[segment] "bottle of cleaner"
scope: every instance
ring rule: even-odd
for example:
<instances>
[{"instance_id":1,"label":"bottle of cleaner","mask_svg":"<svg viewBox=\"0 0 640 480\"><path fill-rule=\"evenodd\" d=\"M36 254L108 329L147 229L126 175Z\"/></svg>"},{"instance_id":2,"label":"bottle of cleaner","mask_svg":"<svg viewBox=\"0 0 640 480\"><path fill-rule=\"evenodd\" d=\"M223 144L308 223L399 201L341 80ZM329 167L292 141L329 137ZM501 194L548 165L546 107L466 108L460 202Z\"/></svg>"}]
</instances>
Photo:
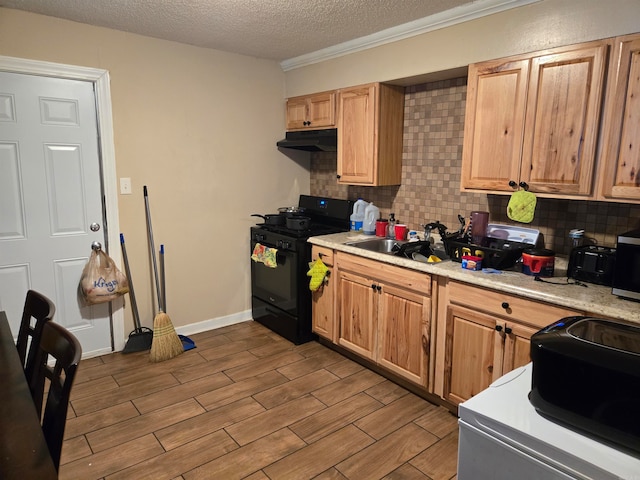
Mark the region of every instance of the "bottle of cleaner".
<instances>
[{"instance_id":1,"label":"bottle of cleaner","mask_svg":"<svg viewBox=\"0 0 640 480\"><path fill-rule=\"evenodd\" d=\"M365 210L368 204L369 203L360 198L354 203L353 208L353 212L350 218L350 229L353 231L360 231L362 230L365 214Z\"/></svg>"},{"instance_id":2,"label":"bottle of cleaner","mask_svg":"<svg viewBox=\"0 0 640 480\"><path fill-rule=\"evenodd\" d=\"M390 213L389 220L387 227L387 233L386 238L391 239L395 239L395 226L397 222L395 218L395 214L394 213Z\"/></svg>"},{"instance_id":3,"label":"bottle of cleaner","mask_svg":"<svg viewBox=\"0 0 640 480\"><path fill-rule=\"evenodd\" d=\"M363 233L369 235L375 235L376 231L376 222L380 217L380 212L378 208L372 202L366 207L364 216L363 227Z\"/></svg>"}]
</instances>

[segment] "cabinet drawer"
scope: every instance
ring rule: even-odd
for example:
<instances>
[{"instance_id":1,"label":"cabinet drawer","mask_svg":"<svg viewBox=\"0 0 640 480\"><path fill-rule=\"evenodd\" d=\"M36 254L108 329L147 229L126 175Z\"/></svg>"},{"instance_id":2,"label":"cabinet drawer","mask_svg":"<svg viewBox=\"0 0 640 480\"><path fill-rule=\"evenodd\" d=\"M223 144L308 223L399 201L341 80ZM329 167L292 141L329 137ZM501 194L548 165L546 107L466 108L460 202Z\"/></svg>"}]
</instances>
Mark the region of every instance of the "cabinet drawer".
<instances>
[{"instance_id":1,"label":"cabinet drawer","mask_svg":"<svg viewBox=\"0 0 640 480\"><path fill-rule=\"evenodd\" d=\"M382 262L340 252L337 252L335 260L338 268L346 270L354 270L361 275L365 272L367 276L383 283L393 284L398 287L412 290L426 296L430 296L431 292L431 278L429 274L388 264Z\"/></svg>"},{"instance_id":2,"label":"cabinet drawer","mask_svg":"<svg viewBox=\"0 0 640 480\"><path fill-rule=\"evenodd\" d=\"M520 322L524 322L537 328L543 328L560 319L567 316L584 315L582 312L542 302L526 299L500 292L451 281L448 286L448 291L450 302L459 304L475 310L483 311L487 313Z\"/></svg>"},{"instance_id":3,"label":"cabinet drawer","mask_svg":"<svg viewBox=\"0 0 640 480\"><path fill-rule=\"evenodd\" d=\"M313 245L312 250L312 261L315 261L319 256L324 264L328 266L333 266L334 262L334 251L330 248Z\"/></svg>"}]
</instances>

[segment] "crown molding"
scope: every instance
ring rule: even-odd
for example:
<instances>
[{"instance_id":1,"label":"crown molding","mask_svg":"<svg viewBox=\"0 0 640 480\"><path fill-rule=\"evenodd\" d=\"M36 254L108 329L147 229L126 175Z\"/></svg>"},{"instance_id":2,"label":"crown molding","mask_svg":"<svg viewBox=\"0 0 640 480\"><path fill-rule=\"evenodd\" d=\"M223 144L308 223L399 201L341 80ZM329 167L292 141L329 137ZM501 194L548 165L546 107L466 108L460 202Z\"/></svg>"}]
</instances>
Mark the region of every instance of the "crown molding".
<instances>
[{"instance_id":1,"label":"crown molding","mask_svg":"<svg viewBox=\"0 0 640 480\"><path fill-rule=\"evenodd\" d=\"M464 5L378 32L323 49L296 57L284 60L279 64L284 72L339 57L401 40L497 13L541 1L542 0L479 0Z\"/></svg>"}]
</instances>

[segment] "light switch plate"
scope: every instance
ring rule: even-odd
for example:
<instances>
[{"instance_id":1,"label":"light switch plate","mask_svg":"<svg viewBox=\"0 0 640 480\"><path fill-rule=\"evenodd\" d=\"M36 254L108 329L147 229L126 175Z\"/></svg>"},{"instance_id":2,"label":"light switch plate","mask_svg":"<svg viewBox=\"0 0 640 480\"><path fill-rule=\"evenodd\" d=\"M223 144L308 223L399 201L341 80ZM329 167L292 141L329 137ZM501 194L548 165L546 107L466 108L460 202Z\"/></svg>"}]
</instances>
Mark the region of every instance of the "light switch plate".
<instances>
[{"instance_id":1,"label":"light switch plate","mask_svg":"<svg viewBox=\"0 0 640 480\"><path fill-rule=\"evenodd\" d=\"M126 178L122 177L124 178L120 178L120 194L125 195L129 195L132 193L131 180L130 178Z\"/></svg>"}]
</instances>

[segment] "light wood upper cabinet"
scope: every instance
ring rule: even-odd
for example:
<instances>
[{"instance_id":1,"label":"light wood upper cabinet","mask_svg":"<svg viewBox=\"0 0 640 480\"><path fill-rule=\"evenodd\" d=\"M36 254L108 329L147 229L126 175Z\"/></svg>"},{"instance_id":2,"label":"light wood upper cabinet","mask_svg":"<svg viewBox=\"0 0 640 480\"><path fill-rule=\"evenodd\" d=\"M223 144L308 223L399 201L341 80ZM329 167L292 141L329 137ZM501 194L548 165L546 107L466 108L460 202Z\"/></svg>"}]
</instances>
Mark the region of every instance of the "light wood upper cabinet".
<instances>
[{"instance_id":1,"label":"light wood upper cabinet","mask_svg":"<svg viewBox=\"0 0 640 480\"><path fill-rule=\"evenodd\" d=\"M637 203L640 199L640 34L617 37L611 63L618 66L612 77L604 130L605 145L601 162L602 177L600 184L601 197L607 200L618 200Z\"/></svg>"},{"instance_id":2,"label":"light wood upper cabinet","mask_svg":"<svg viewBox=\"0 0 640 480\"><path fill-rule=\"evenodd\" d=\"M401 181L404 109L404 88L378 83L342 89L338 93L338 136L337 175L339 183L348 184L376 186L385 185L399 185Z\"/></svg>"},{"instance_id":3,"label":"light wood upper cabinet","mask_svg":"<svg viewBox=\"0 0 640 480\"><path fill-rule=\"evenodd\" d=\"M286 126L287 130L309 130L335 127L336 123L335 119L336 111L336 93L333 91L304 96L294 97L287 99L286 108Z\"/></svg>"},{"instance_id":4,"label":"light wood upper cabinet","mask_svg":"<svg viewBox=\"0 0 640 480\"><path fill-rule=\"evenodd\" d=\"M529 60L515 60L511 61L498 60L469 66L463 148L462 177L462 187L466 189L495 190L512 190L508 185L511 180L517 181L520 176L520 165L524 126Z\"/></svg>"},{"instance_id":5,"label":"light wood upper cabinet","mask_svg":"<svg viewBox=\"0 0 640 480\"><path fill-rule=\"evenodd\" d=\"M431 280L429 275L352 255L336 252L336 263L338 278L337 308L339 329L338 344L400 376L422 387L427 387L428 379L431 319Z\"/></svg>"},{"instance_id":6,"label":"light wood upper cabinet","mask_svg":"<svg viewBox=\"0 0 640 480\"><path fill-rule=\"evenodd\" d=\"M529 55L471 65L469 70L462 171L462 189L512 192L509 181L526 184L530 191L549 196L572 196L577 198L593 196L596 154L608 44L602 41L559 48Z\"/></svg>"}]
</instances>

